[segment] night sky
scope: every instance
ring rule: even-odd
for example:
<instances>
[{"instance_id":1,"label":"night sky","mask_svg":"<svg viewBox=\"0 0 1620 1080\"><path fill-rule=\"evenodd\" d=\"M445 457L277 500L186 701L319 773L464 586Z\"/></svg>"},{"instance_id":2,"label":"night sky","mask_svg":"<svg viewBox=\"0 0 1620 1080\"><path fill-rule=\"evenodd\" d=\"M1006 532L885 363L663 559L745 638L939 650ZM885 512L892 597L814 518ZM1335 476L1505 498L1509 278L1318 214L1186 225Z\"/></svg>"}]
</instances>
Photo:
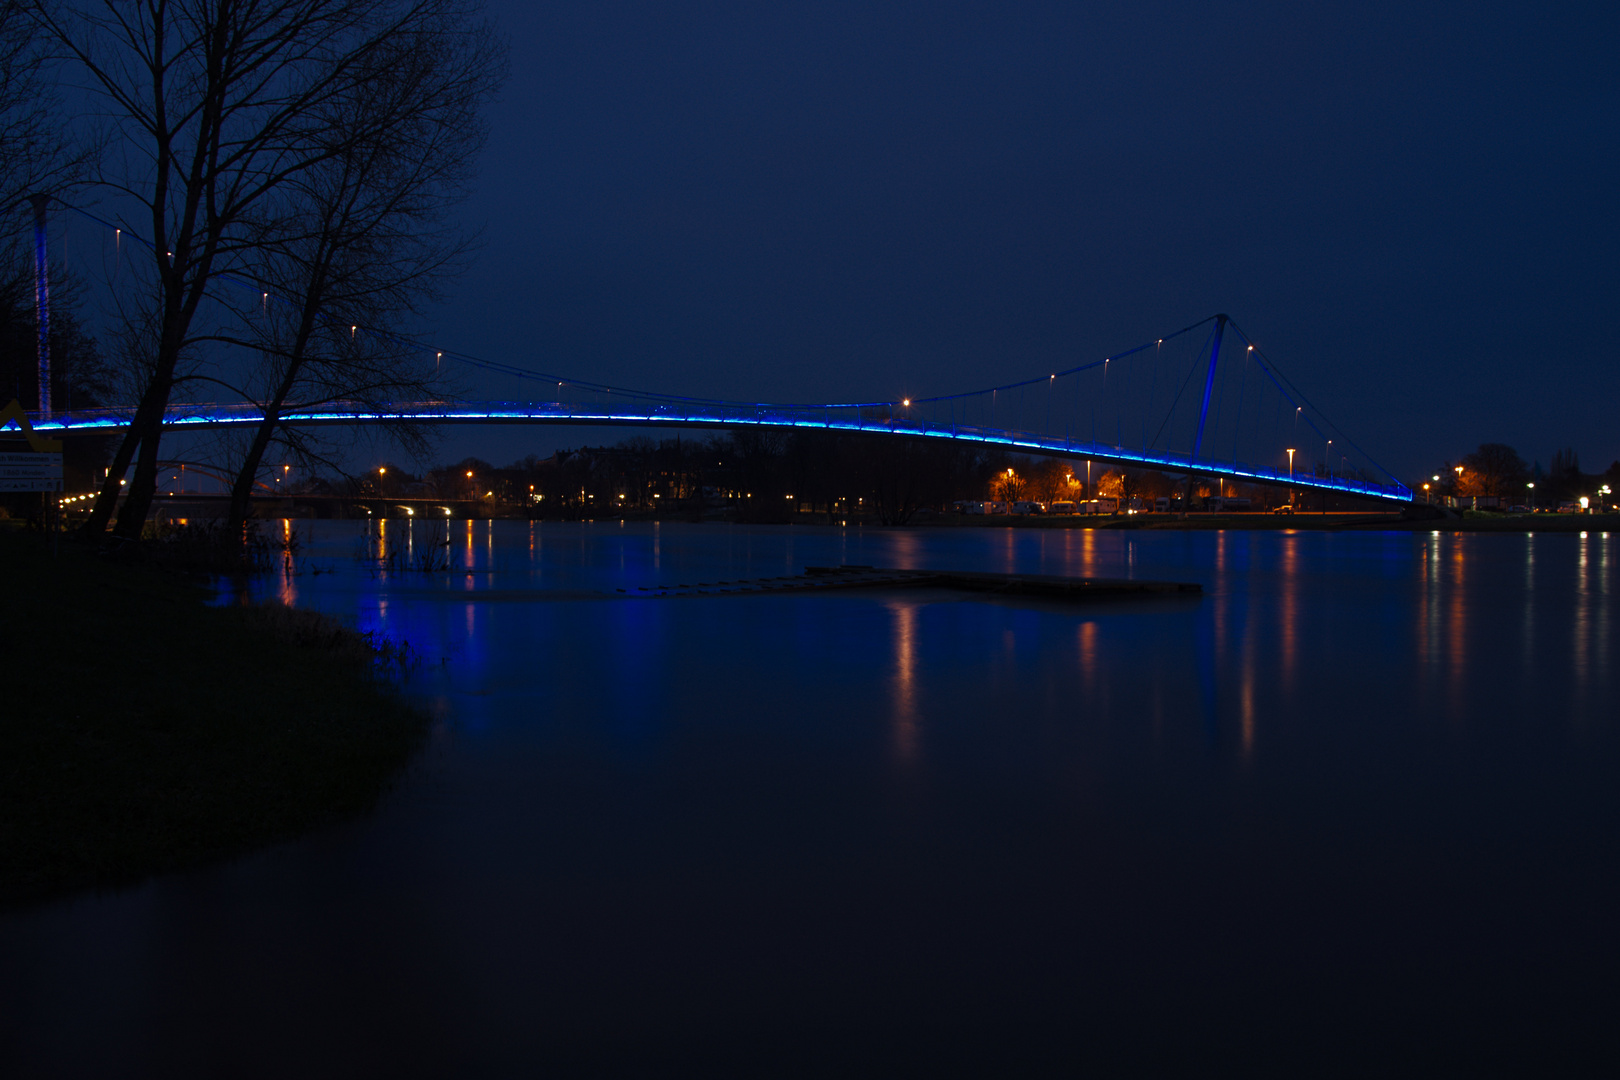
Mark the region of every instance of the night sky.
<instances>
[{"instance_id":1,"label":"night sky","mask_svg":"<svg viewBox=\"0 0 1620 1080\"><path fill-rule=\"evenodd\" d=\"M491 0L490 12L511 41L511 70L466 219L485 228L485 245L435 324L437 341L470 354L640 389L755 400L883 399L973 389L1097 358L1228 311L1332 420L1395 473L1411 480L1485 441L1505 441L1545 466L1556 449L1572 445L1589 472L1620 458L1620 339L1611 324L1620 296L1620 5L1238 3L682 3ZM481 455L498 462L632 433L561 428L452 429L439 456ZM513 378L476 374L474 395L534 397Z\"/></svg>"}]
</instances>

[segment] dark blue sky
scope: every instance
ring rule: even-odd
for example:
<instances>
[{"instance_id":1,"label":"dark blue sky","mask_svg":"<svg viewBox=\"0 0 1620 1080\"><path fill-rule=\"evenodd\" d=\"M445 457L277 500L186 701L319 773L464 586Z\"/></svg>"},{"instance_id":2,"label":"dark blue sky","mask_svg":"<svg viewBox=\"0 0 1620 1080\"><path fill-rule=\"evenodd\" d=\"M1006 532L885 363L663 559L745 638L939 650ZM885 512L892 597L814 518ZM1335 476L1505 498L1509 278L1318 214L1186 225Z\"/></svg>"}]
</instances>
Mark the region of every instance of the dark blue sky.
<instances>
[{"instance_id":1,"label":"dark blue sky","mask_svg":"<svg viewBox=\"0 0 1620 1080\"><path fill-rule=\"evenodd\" d=\"M1340 426L1389 468L1409 478L1484 441L1504 441L1545 464L1557 447L1574 446L1588 471L1620 458L1620 341L1610 323L1620 297L1620 6L1479 3L1201 4L532 2L492 0L489 8L511 40L511 70L467 217L486 226L486 244L436 325L439 341L470 353L635 388L760 400L871 399L972 389L1093 359L1226 310ZM475 453L499 461L626 433L534 428L451 432L441 456ZM479 376L475 391L504 398L532 393L512 379Z\"/></svg>"}]
</instances>

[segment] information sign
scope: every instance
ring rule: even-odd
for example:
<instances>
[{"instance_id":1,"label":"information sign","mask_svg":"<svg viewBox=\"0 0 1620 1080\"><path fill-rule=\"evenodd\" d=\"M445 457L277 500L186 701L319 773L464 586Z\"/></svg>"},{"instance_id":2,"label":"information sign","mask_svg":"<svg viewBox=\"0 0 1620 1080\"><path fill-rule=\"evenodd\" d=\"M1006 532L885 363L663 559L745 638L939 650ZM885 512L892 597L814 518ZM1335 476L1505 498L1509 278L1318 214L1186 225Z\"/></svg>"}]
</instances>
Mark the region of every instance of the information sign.
<instances>
[{"instance_id":1,"label":"information sign","mask_svg":"<svg viewBox=\"0 0 1620 1080\"><path fill-rule=\"evenodd\" d=\"M59 452L29 452L0 452L0 492L58 492L62 490L63 476L63 455Z\"/></svg>"},{"instance_id":2,"label":"information sign","mask_svg":"<svg viewBox=\"0 0 1620 1080\"><path fill-rule=\"evenodd\" d=\"M63 443L59 440L42 438L35 432L19 402L14 400L0 410L0 434L14 422L29 446L27 450L0 450L0 492L61 492L63 480Z\"/></svg>"}]
</instances>

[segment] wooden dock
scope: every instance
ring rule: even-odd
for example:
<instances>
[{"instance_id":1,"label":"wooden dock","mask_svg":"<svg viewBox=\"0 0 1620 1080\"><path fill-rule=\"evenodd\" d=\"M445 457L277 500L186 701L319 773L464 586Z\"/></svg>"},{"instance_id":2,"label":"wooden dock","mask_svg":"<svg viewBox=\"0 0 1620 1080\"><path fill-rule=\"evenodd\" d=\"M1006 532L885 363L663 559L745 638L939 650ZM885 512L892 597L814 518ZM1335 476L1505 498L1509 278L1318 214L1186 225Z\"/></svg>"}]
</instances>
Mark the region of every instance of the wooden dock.
<instances>
[{"instance_id":1,"label":"wooden dock","mask_svg":"<svg viewBox=\"0 0 1620 1080\"><path fill-rule=\"evenodd\" d=\"M999 595L1077 600L1157 595L1201 595L1202 587L1196 583L1120 579L1074 578L1060 576L952 571L887 569L861 565L829 567L807 566L803 575L662 585L616 590L626 596L647 598L707 595L815 592L865 588L933 587Z\"/></svg>"}]
</instances>

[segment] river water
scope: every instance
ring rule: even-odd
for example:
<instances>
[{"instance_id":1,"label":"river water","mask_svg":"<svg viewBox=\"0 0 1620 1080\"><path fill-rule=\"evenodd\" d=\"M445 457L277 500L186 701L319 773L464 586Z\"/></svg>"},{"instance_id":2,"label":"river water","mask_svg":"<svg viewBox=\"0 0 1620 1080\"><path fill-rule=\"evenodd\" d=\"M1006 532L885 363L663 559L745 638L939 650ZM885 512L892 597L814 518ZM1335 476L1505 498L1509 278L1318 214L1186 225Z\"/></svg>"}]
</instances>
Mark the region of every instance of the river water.
<instances>
[{"instance_id":1,"label":"river water","mask_svg":"<svg viewBox=\"0 0 1620 1080\"><path fill-rule=\"evenodd\" d=\"M684 1067L773 1073L1208 1067L1241 1059L1256 1071L1442 1071L1518 1064L1548 1073L1612 1058L1620 936L1620 767L1611 600L1620 536L749 527L716 524L300 523L304 557L250 589L409 641L424 660L407 687L437 718L431 747L394 795L371 817L231 864L0 917L0 1071L8 1075L532 1075L542 1067L613 1074ZM1204 595L1071 605L917 590L636 599L638 587L776 576L841 563L1199 581ZM442 552L450 568L431 574L377 571L388 552Z\"/></svg>"}]
</instances>

